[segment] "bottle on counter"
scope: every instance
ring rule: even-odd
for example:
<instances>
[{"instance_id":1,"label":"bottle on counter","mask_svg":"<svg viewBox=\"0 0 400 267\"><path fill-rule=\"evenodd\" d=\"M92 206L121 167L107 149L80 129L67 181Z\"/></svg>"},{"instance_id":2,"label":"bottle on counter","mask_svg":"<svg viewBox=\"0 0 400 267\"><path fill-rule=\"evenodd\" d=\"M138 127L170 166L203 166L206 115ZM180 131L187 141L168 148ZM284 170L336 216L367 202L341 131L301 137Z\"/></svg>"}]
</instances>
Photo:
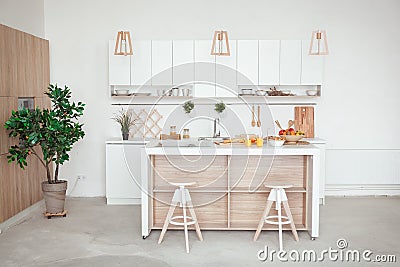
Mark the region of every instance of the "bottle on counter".
<instances>
[{"instance_id":1,"label":"bottle on counter","mask_svg":"<svg viewBox=\"0 0 400 267\"><path fill-rule=\"evenodd\" d=\"M176 126L175 125L171 125L170 128L170 134L171 136L176 135Z\"/></svg>"},{"instance_id":2,"label":"bottle on counter","mask_svg":"<svg viewBox=\"0 0 400 267\"><path fill-rule=\"evenodd\" d=\"M183 139L187 139L190 138L189 130L190 129L186 128L184 129L183 130Z\"/></svg>"}]
</instances>

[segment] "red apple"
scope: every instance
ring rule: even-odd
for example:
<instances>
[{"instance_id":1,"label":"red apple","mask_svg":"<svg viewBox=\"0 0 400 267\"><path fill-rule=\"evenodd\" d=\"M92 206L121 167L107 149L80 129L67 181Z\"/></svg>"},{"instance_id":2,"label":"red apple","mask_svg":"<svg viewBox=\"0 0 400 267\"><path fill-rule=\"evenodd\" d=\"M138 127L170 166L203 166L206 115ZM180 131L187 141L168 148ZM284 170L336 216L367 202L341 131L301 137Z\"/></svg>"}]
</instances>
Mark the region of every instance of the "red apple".
<instances>
[{"instance_id":1,"label":"red apple","mask_svg":"<svg viewBox=\"0 0 400 267\"><path fill-rule=\"evenodd\" d=\"M285 129L284 131L283 129L279 131L279 135L283 135L285 133Z\"/></svg>"}]
</instances>

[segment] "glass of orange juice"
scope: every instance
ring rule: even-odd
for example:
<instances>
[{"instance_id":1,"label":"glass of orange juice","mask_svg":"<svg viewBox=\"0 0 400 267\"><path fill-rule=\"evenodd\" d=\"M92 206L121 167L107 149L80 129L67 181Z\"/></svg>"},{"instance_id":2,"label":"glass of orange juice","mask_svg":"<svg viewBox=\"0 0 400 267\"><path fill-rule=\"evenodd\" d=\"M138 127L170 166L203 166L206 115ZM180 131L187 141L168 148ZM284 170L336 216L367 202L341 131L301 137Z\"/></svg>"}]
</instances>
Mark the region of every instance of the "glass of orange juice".
<instances>
[{"instance_id":1,"label":"glass of orange juice","mask_svg":"<svg viewBox=\"0 0 400 267\"><path fill-rule=\"evenodd\" d=\"M257 147L262 147L263 145L263 138L261 137L257 137L256 142Z\"/></svg>"}]
</instances>

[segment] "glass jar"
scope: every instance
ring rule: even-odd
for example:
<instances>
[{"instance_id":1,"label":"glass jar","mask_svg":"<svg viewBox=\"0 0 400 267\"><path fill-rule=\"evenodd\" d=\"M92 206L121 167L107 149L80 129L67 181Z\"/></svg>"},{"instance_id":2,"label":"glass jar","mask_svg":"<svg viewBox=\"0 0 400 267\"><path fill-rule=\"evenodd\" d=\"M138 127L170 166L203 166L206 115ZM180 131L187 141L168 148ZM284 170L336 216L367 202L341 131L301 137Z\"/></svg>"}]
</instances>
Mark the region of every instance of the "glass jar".
<instances>
[{"instance_id":1,"label":"glass jar","mask_svg":"<svg viewBox=\"0 0 400 267\"><path fill-rule=\"evenodd\" d=\"M171 125L170 128L170 133L171 137L172 135L176 135L176 126L175 125Z\"/></svg>"},{"instance_id":2,"label":"glass jar","mask_svg":"<svg viewBox=\"0 0 400 267\"><path fill-rule=\"evenodd\" d=\"M187 139L190 138L189 131L190 130L186 128L184 129L183 130L183 139Z\"/></svg>"}]
</instances>

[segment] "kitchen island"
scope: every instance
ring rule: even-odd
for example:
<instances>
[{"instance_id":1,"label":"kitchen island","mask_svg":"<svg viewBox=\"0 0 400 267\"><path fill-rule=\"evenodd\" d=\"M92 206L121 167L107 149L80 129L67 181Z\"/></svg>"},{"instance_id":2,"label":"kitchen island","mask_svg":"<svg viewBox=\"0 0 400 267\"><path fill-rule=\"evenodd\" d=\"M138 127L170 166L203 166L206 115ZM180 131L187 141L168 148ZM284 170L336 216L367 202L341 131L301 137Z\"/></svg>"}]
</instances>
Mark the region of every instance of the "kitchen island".
<instances>
[{"instance_id":1,"label":"kitchen island","mask_svg":"<svg viewBox=\"0 0 400 267\"><path fill-rule=\"evenodd\" d=\"M161 229L167 214L175 188L170 182L196 182L196 185L189 188L193 203L201 230L256 230L259 221L265 206L269 191L265 184L292 184L292 188L287 189L287 193L291 210L297 230L307 230L313 239L319 236L319 202L320 150L312 145L299 145L285 146L277 148L266 145L262 147L246 147L242 144L222 145L210 147L161 147L156 140L148 144L141 152L142 166L141 170L142 186L142 232L143 238L147 237L152 229ZM277 229L275 226L266 224L263 229L268 230ZM175 215L179 215L180 209L176 209Z\"/></svg>"}]
</instances>

